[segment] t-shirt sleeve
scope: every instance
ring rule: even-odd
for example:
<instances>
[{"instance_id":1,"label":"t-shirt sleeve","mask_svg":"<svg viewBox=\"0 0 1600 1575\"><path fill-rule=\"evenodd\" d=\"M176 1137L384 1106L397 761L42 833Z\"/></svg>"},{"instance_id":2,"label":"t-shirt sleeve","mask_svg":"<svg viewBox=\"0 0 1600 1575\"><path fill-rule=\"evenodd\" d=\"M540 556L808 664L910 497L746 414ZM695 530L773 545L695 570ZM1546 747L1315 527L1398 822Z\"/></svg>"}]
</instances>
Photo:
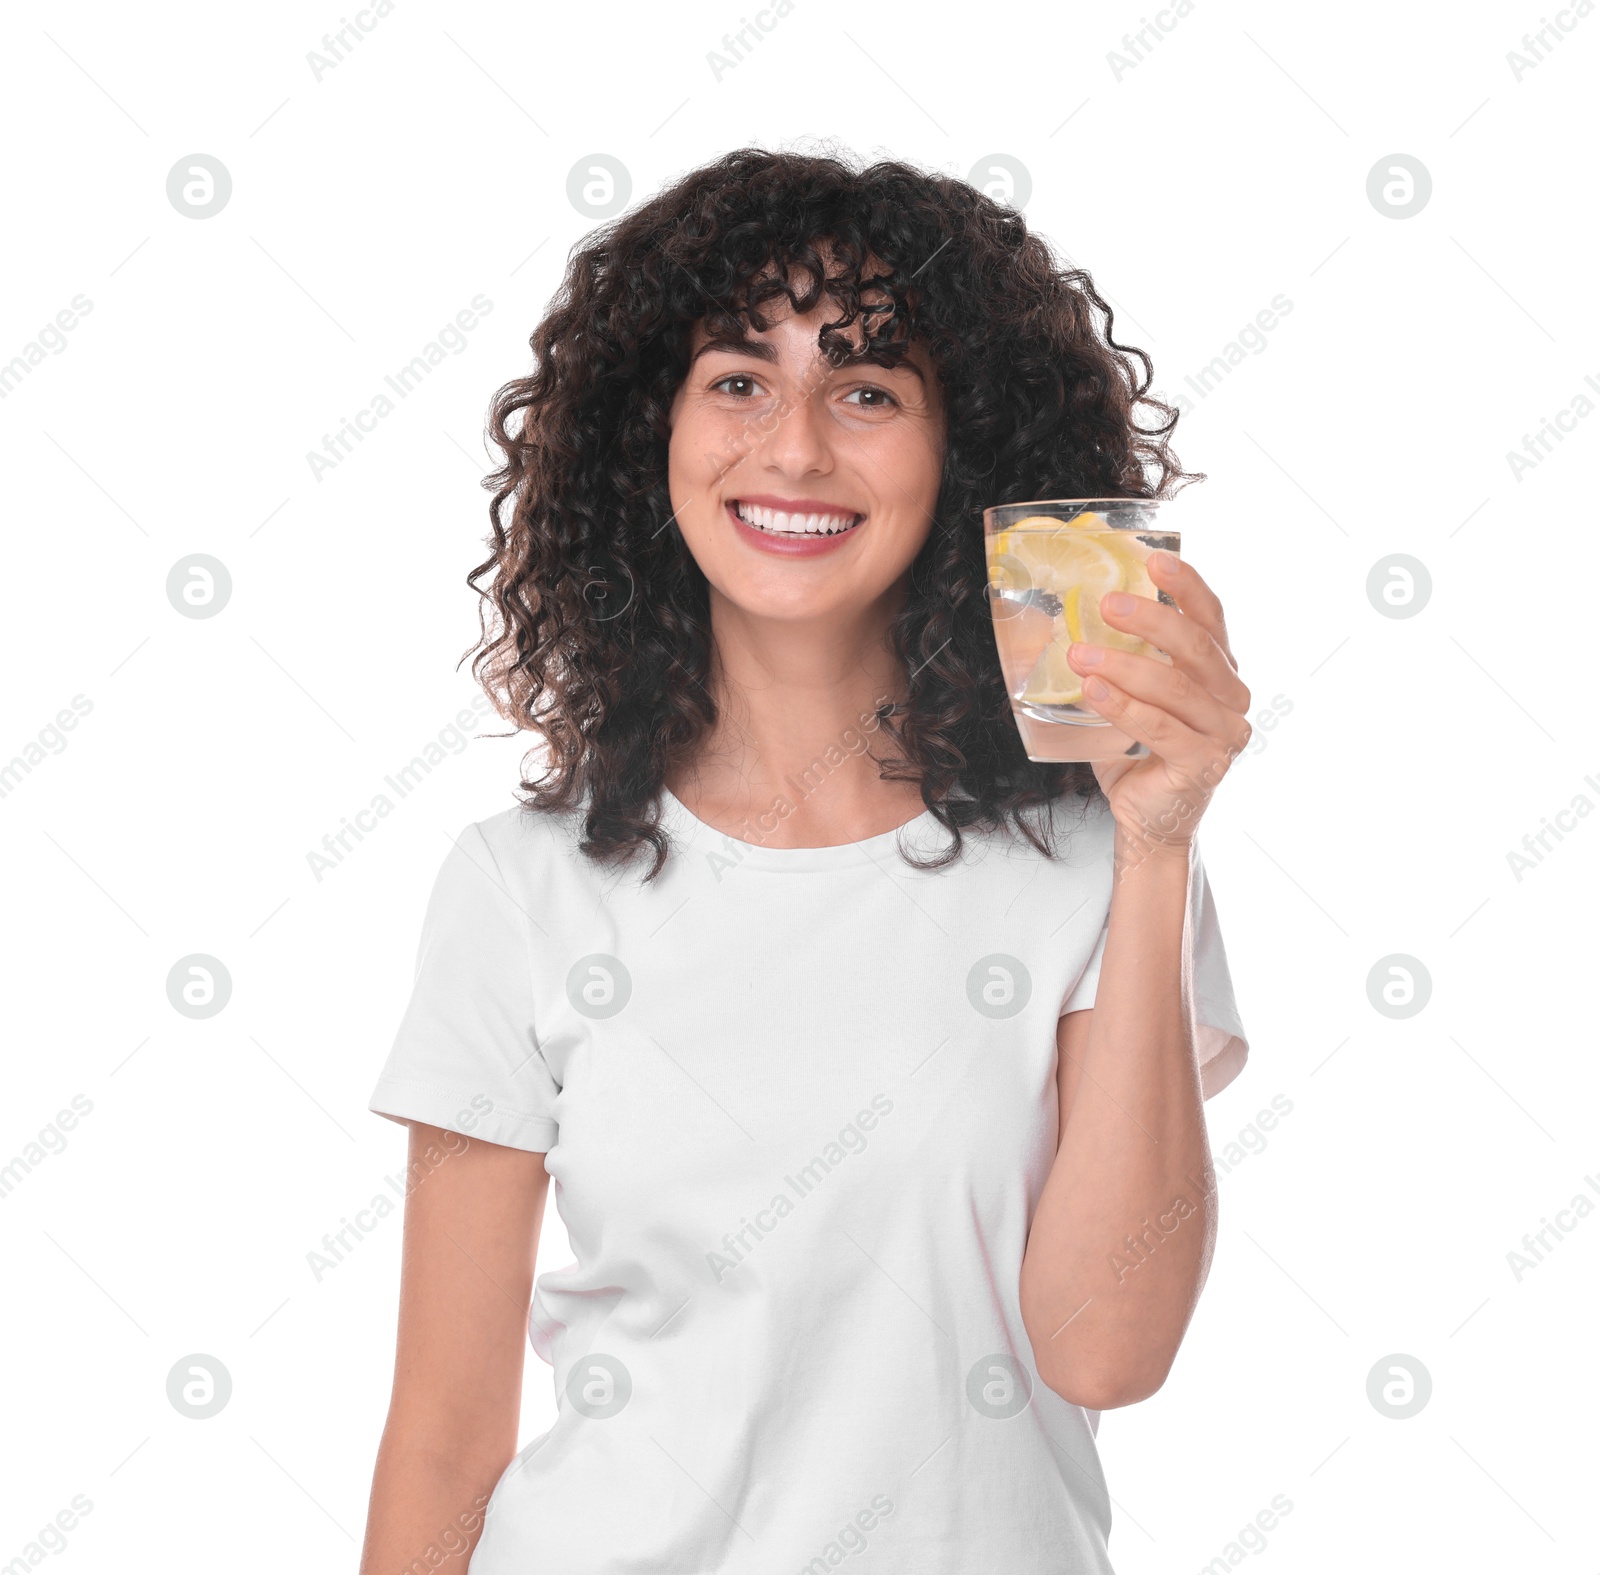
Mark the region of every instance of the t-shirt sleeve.
<instances>
[{"instance_id":1,"label":"t-shirt sleeve","mask_svg":"<svg viewBox=\"0 0 1600 1575\"><path fill-rule=\"evenodd\" d=\"M1248 1042L1235 1002L1232 980L1212 892L1197 844L1191 853L1188 926L1193 967L1193 997L1195 1012L1195 1040L1204 1098L1209 1098L1228 1085L1242 1069L1248 1056ZM1061 1004L1061 1014L1094 1007L1108 929L1108 920L1099 936L1088 964Z\"/></svg>"},{"instance_id":2,"label":"t-shirt sleeve","mask_svg":"<svg viewBox=\"0 0 1600 1575\"><path fill-rule=\"evenodd\" d=\"M554 1104L559 1091L538 1045L532 1013L531 924L506 883L480 826L472 824L456 838L437 875L426 909L409 1002L367 1108L398 1122L419 1121L525 1151L547 1153L558 1140Z\"/></svg>"}]
</instances>

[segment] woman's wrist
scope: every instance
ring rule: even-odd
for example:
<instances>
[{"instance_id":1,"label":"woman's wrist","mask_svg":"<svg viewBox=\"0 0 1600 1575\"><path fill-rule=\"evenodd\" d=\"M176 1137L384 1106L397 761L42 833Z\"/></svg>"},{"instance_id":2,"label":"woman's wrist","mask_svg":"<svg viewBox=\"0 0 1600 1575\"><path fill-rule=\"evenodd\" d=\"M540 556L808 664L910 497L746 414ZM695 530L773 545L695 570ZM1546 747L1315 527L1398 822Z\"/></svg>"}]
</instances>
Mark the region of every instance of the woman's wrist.
<instances>
[{"instance_id":1,"label":"woman's wrist","mask_svg":"<svg viewBox=\"0 0 1600 1575\"><path fill-rule=\"evenodd\" d=\"M1130 948L1129 957L1136 959L1135 969L1144 981L1140 988L1147 990L1166 977L1167 966L1181 963L1183 936L1189 907L1192 845L1188 841L1154 842L1138 837L1125 838L1119 831L1113 847L1113 881L1109 916L1112 934L1107 947ZM1101 978L1103 990L1108 970L1103 965Z\"/></svg>"},{"instance_id":2,"label":"woman's wrist","mask_svg":"<svg viewBox=\"0 0 1600 1575\"><path fill-rule=\"evenodd\" d=\"M1130 828L1119 822L1116 827L1113 846L1113 868L1119 885L1135 872L1150 866L1182 872L1186 883L1193 849L1192 829L1188 834L1168 832L1163 829L1144 826Z\"/></svg>"}]
</instances>

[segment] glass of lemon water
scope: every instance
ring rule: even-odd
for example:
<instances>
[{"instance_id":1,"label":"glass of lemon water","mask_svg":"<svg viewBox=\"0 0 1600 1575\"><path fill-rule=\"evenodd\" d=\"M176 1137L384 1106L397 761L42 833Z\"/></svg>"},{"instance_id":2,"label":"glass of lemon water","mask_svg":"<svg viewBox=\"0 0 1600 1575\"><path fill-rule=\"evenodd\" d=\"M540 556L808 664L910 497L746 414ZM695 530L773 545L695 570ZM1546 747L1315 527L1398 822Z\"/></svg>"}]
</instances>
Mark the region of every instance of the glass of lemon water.
<instances>
[{"instance_id":1,"label":"glass of lemon water","mask_svg":"<svg viewBox=\"0 0 1600 1575\"><path fill-rule=\"evenodd\" d=\"M1075 640L1170 660L1168 655L1141 638L1110 627L1100 612L1101 597L1119 591L1174 604L1153 583L1146 567L1151 551L1179 552L1180 536L1159 524L1160 500L1107 498L1036 501L992 507L984 511L988 591L997 650L1013 713L1029 759L1052 762L1095 761L1147 756L1149 748L1113 726L1084 703L1081 677L1068 663L1067 650Z\"/></svg>"}]
</instances>

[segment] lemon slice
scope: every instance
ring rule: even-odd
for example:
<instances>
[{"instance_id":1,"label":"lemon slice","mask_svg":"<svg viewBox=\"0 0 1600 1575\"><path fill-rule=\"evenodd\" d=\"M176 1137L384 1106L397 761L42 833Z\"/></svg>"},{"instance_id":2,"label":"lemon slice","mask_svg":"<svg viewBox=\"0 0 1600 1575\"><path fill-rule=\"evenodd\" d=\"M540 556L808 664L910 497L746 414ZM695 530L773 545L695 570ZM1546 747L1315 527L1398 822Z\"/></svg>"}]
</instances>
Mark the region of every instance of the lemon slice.
<instances>
[{"instance_id":1,"label":"lemon slice","mask_svg":"<svg viewBox=\"0 0 1600 1575\"><path fill-rule=\"evenodd\" d=\"M1020 699L1038 705L1061 706L1081 705L1083 699L1082 678L1070 665L1067 658L1068 640L1058 639L1052 641L1045 649L1027 680Z\"/></svg>"},{"instance_id":2,"label":"lemon slice","mask_svg":"<svg viewBox=\"0 0 1600 1575\"><path fill-rule=\"evenodd\" d=\"M1098 595L1083 598L1079 608L1078 633L1075 638L1121 650L1149 654L1151 649L1143 637L1113 628L1101 617ZM1158 600L1158 593L1148 574L1145 557L1136 543L1120 535L1105 544L1122 561L1123 581L1116 589L1152 600Z\"/></svg>"},{"instance_id":3,"label":"lemon slice","mask_svg":"<svg viewBox=\"0 0 1600 1575\"><path fill-rule=\"evenodd\" d=\"M991 585L997 590L1021 593L1031 588L1032 580L1028 565L1021 559L1003 548L1003 537L996 537L991 545L989 560L989 576Z\"/></svg>"},{"instance_id":4,"label":"lemon slice","mask_svg":"<svg viewBox=\"0 0 1600 1575\"><path fill-rule=\"evenodd\" d=\"M1090 512L1066 522L1047 516L1026 517L990 541L990 583L1016 592L1034 589L1052 592L1063 604L1052 638L1040 653L1016 698L1039 705L1070 706L1082 704L1082 679L1068 664L1067 650L1075 640L1146 654L1152 650L1141 637L1112 628L1100 614L1101 597L1116 590L1156 599L1158 594L1146 570L1144 546L1129 534L1111 530L1101 517Z\"/></svg>"},{"instance_id":5,"label":"lemon slice","mask_svg":"<svg viewBox=\"0 0 1600 1575\"><path fill-rule=\"evenodd\" d=\"M1010 531L1006 556L1025 572L1031 586L1052 592L1061 599L1062 609L1053 638L1029 674L1019 698L1036 704L1062 706L1078 704L1082 698L1081 678L1067 663L1067 647L1075 640L1097 639L1096 631L1104 625L1097 612L1102 595L1123 588L1129 579L1126 559L1114 532L1064 526L1058 521L1039 520L1037 529Z\"/></svg>"},{"instance_id":6,"label":"lemon slice","mask_svg":"<svg viewBox=\"0 0 1600 1575\"><path fill-rule=\"evenodd\" d=\"M1049 529L1023 530L1016 526L995 539L990 562L998 577L1011 588L1048 590L1065 600L1074 588L1092 594L1097 607L1099 596L1121 587L1126 577L1125 555L1114 533L1079 532L1048 520Z\"/></svg>"},{"instance_id":7,"label":"lemon slice","mask_svg":"<svg viewBox=\"0 0 1600 1575\"><path fill-rule=\"evenodd\" d=\"M1054 516L1029 516L1015 522L1007 530L1052 534L1065 531L1086 530L1106 533L1112 529L1102 516L1092 511L1086 511L1067 519Z\"/></svg>"},{"instance_id":8,"label":"lemon slice","mask_svg":"<svg viewBox=\"0 0 1600 1575\"><path fill-rule=\"evenodd\" d=\"M1101 516L1091 511L1086 511L1066 521L1052 516L1030 516L1017 521L994 536L990 544L990 561L1010 553L1012 534L1019 532L1035 535L1042 533L1052 535L1068 531L1088 531L1112 533L1111 528Z\"/></svg>"}]
</instances>

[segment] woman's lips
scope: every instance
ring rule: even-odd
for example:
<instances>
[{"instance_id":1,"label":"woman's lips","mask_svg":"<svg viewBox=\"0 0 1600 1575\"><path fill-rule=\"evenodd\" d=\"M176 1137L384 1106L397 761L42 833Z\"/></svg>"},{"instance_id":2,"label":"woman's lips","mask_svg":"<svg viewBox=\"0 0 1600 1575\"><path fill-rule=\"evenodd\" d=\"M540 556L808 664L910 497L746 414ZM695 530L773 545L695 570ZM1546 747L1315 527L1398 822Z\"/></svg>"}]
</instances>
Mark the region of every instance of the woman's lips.
<instances>
[{"instance_id":1,"label":"woman's lips","mask_svg":"<svg viewBox=\"0 0 1600 1575\"><path fill-rule=\"evenodd\" d=\"M783 556L817 556L835 549L852 539L860 529L865 517L861 517L854 526L834 534L816 533L782 533L766 530L747 523L738 514L735 502L731 501L724 505L727 515L740 538L759 550Z\"/></svg>"}]
</instances>

